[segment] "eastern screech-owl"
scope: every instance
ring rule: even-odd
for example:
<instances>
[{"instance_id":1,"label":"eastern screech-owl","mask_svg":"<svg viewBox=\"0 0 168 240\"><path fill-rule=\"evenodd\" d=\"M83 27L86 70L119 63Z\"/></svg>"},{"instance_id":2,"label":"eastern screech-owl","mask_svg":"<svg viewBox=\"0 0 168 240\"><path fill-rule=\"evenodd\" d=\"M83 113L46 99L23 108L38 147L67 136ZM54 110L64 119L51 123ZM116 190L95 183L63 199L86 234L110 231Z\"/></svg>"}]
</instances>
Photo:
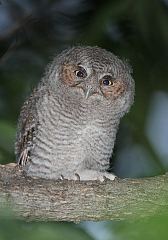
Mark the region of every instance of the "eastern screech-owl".
<instances>
[{"instance_id":1,"label":"eastern screech-owl","mask_svg":"<svg viewBox=\"0 0 168 240\"><path fill-rule=\"evenodd\" d=\"M130 108L133 102L134 94L134 82L131 76L131 72L130 68L112 53L98 47L80 46L76 46L64 51L53 60L48 66L44 76L22 108L18 125L18 129L16 147L17 162L21 165L28 176L45 178L50 179L64 179L97 180L103 181L104 177L113 180L114 175L105 171L109 168L109 160L111 156L120 119Z\"/></svg>"}]
</instances>

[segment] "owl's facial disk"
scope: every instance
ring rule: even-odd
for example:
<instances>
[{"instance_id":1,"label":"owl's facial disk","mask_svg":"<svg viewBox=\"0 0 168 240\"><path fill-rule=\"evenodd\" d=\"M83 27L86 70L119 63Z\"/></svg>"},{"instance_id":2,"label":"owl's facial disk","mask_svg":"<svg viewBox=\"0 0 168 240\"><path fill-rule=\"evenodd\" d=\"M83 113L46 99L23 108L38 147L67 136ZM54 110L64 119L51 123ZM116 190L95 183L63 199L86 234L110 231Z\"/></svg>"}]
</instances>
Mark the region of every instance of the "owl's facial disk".
<instances>
[{"instance_id":1,"label":"owl's facial disk","mask_svg":"<svg viewBox=\"0 0 168 240\"><path fill-rule=\"evenodd\" d=\"M94 95L104 96L107 99L115 99L122 95L125 91L127 87L126 83L119 77L120 78L115 78L109 73L104 74L102 73L98 73L94 70L91 71L91 68L89 71L82 66L81 65L77 65L65 64L63 67L62 75L64 84L70 87L74 87L82 89L85 95L86 99Z\"/></svg>"}]
</instances>

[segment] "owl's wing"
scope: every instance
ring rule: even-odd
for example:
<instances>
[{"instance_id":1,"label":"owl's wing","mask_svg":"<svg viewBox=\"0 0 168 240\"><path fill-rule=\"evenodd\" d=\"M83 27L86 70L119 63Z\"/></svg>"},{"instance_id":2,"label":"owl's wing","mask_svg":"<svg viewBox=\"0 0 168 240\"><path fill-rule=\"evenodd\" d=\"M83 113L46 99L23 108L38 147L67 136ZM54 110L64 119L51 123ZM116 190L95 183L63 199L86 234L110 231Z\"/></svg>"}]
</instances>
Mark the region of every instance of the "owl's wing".
<instances>
[{"instance_id":1,"label":"owl's wing","mask_svg":"<svg viewBox=\"0 0 168 240\"><path fill-rule=\"evenodd\" d=\"M25 166L28 161L29 160L31 151L33 147L33 141L36 134L37 129L38 125L38 121L36 108L36 104L39 98L38 89L36 88L33 92L29 98L24 104L21 110L21 111L18 123L18 130L16 139L15 150L17 162L20 165Z\"/></svg>"}]
</instances>

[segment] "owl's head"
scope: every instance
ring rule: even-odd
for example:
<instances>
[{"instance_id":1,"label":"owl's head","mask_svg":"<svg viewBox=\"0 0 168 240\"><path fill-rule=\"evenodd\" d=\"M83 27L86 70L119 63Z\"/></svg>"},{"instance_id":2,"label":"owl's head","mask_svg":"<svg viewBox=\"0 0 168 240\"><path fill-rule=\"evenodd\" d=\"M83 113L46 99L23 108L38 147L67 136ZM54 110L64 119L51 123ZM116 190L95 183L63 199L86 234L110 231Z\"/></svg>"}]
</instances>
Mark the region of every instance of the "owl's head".
<instances>
[{"instance_id":1,"label":"owl's head","mask_svg":"<svg viewBox=\"0 0 168 240\"><path fill-rule=\"evenodd\" d=\"M78 47L73 47L64 51L54 59L53 63L50 65L51 83L57 85L62 88L70 90L73 93L79 93L84 101L93 101L93 99L98 99L104 101L107 105L107 103L115 105L117 107L122 108L127 112L133 101L134 95L134 82L131 76L131 68L125 63L120 59L112 53L101 48L97 47L81 46L76 46Z\"/></svg>"}]
</instances>

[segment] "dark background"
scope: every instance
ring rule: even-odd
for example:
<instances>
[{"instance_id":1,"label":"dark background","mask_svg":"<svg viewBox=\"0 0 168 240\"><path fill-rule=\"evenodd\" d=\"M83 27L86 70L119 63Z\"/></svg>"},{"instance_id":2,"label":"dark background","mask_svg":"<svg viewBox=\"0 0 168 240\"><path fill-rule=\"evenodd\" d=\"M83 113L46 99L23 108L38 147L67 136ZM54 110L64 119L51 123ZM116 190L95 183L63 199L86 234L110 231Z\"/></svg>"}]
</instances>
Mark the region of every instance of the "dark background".
<instances>
[{"instance_id":1,"label":"dark background","mask_svg":"<svg viewBox=\"0 0 168 240\"><path fill-rule=\"evenodd\" d=\"M112 160L113 164L112 169L119 177L140 177L157 175L165 172L168 167L168 48L168 1L164 0L113 0L109 1L93 0L42 0L38 1L26 0L5 1L0 1L0 163L15 162L14 148L17 120L21 106L43 74L46 64L51 61L52 57L63 49L67 47L79 44L86 45L97 45L107 49L124 59L128 59L133 68L133 75L136 85L135 103L130 112L122 119ZM117 225L112 222L96 225L92 223L83 225L55 224L28 224L13 221L14 226L21 229L20 235L22 236L22 230L30 232L34 238L42 239L43 234L34 237L34 232L39 232L45 229L50 234L62 236L61 228L66 229L70 232L80 231L88 236L74 235L72 239L91 239L85 232L89 225L94 229L109 229L115 233ZM154 219L154 224L165 223L164 219ZM5 234L5 224L4 229L0 234ZM108 239L104 237L101 238L97 237L94 239ZM135 229L146 226L142 224ZM52 238L54 239L66 239L66 238ZM0 225L1 231L2 221Z\"/></svg>"}]
</instances>

